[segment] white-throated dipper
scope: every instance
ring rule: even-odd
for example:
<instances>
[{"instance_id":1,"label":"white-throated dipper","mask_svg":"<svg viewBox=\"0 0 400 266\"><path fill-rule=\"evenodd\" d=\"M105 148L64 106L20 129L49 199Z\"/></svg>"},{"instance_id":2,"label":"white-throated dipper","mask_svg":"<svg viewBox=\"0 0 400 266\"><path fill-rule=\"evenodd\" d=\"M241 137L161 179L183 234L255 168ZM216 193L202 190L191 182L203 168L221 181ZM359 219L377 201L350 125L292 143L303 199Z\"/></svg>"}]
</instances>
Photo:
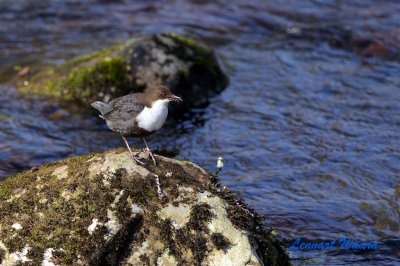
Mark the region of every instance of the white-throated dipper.
<instances>
[{"instance_id":1,"label":"white-throated dipper","mask_svg":"<svg viewBox=\"0 0 400 266\"><path fill-rule=\"evenodd\" d=\"M181 98L172 94L170 90L164 86L156 86L151 88L147 88L143 93L137 93L131 94L117 98L107 103L97 101L91 104L92 107L96 109L101 113L100 117L104 119L110 129L121 134L123 139L134 162L144 164L138 158L134 156L126 139L126 136L130 136L141 137L145 144L147 151L156 165L156 161L146 142L145 137L153 133L161 128L165 122L168 114L168 103L172 101L181 102Z\"/></svg>"}]
</instances>

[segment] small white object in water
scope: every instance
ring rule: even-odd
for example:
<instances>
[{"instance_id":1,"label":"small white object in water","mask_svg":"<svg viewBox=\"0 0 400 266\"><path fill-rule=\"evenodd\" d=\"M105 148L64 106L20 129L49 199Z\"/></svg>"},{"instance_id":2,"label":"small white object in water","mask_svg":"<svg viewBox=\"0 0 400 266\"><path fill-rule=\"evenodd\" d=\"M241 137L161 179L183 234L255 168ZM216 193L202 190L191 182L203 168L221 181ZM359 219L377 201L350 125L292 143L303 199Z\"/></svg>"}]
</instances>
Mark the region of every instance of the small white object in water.
<instances>
[{"instance_id":1,"label":"small white object in water","mask_svg":"<svg viewBox=\"0 0 400 266\"><path fill-rule=\"evenodd\" d=\"M295 27L290 27L286 29L286 33L290 35L297 35L301 34L301 28L300 28L293 26Z\"/></svg>"},{"instance_id":2,"label":"small white object in water","mask_svg":"<svg viewBox=\"0 0 400 266\"><path fill-rule=\"evenodd\" d=\"M217 167L218 169L222 169L224 166L223 162L223 158L221 156L219 157L218 158L217 163Z\"/></svg>"},{"instance_id":3,"label":"small white object in water","mask_svg":"<svg viewBox=\"0 0 400 266\"><path fill-rule=\"evenodd\" d=\"M19 223L15 223L12 225L12 229L13 228L16 230L21 230L22 228L22 227Z\"/></svg>"}]
</instances>

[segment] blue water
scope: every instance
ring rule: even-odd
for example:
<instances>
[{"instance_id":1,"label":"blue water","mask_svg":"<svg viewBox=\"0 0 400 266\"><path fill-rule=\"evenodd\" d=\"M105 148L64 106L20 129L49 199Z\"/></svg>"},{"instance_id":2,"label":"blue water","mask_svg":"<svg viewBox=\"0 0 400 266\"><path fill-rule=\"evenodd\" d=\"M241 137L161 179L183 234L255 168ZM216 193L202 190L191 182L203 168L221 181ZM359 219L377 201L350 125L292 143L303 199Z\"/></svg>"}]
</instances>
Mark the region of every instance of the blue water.
<instances>
[{"instance_id":1,"label":"blue water","mask_svg":"<svg viewBox=\"0 0 400 266\"><path fill-rule=\"evenodd\" d=\"M172 31L197 38L212 46L231 82L227 89L212 100L207 108L194 111L194 118L175 124L170 124L148 139L150 146L173 150L211 171L215 171L217 156L223 156L225 166L220 175L224 184L238 193L255 209L266 216L266 225L272 227L288 248L298 236L312 242L330 241L345 237L360 241L378 241L378 250L369 252L336 251L288 252L296 265L392 265L400 262L400 104L400 21L398 17L400 5L397 1L300 1L230 1L228 5L223 1L134 1L84 1L0 1L0 72L16 65L45 64L59 64L74 56L90 52L137 35ZM124 146L118 135L109 131L103 123L86 110L66 110L56 104L18 95L12 86L0 85L0 176L4 177L31 166L93 151L98 152ZM142 147L141 140L129 139L134 146Z\"/></svg>"}]
</instances>

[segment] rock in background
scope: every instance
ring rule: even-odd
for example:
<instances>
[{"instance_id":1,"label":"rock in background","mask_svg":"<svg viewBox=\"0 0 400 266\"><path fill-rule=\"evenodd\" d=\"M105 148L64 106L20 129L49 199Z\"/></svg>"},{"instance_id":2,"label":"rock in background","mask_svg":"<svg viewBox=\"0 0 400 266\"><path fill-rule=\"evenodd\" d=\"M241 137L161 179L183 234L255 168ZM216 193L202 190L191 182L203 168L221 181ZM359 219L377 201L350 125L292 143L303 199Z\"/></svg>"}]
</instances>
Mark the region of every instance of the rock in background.
<instances>
[{"instance_id":1,"label":"rock in background","mask_svg":"<svg viewBox=\"0 0 400 266\"><path fill-rule=\"evenodd\" d=\"M101 100L107 102L112 99L129 93L142 91L146 87L162 84L168 86L174 94L181 96L184 100L184 104L180 108L188 108L206 103L209 97L222 91L228 85L228 78L222 71L212 50L203 44L188 38L174 34L161 34L149 37L138 37L100 51L73 59L59 66L43 70L27 78L21 79L17 84L20 91L27 94L51 96L61 100L87 105L96 100Z\"/></svg>"},{"instance_id":2,"label":"rock in background","mask_svg":"<svg viewBox=\"0 0 400 266\"><path fill-rule=\"evenodd\" d=\"M187 161L180 161L158 156L158 166L153 166L147 158L142 158L149 163L144 167L134 164L124 149L104 153L72 158L62 162L45 165L9 178L0 184L0 265L9 265L29 264L38 265L252 265L289 265L288 257L271 234L262 228L263 219L237 200L234 194L226 189L222 189L214 177L199 167Z\"/></svg>"}]
</instances>

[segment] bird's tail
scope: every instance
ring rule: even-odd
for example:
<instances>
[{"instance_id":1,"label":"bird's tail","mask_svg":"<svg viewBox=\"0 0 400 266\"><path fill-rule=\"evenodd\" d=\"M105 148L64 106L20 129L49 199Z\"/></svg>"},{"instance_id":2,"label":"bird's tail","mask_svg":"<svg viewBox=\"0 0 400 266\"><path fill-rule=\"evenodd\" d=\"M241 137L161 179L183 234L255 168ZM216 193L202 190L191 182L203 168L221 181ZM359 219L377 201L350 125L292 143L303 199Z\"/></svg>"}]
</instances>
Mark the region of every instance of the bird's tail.
<instances>
[{"instance_id":1,"label":"bird's tail","mask_svg":"<svg viewBox=\"0 0 400 266\"><path fill-rule=\"evenodd\" d=\"M103 115L110 111L111 110L111 106L108 104L104 103L100 101L96 101L91 104L91 106L99 111Z\"/></svg>"}]
</instances>

